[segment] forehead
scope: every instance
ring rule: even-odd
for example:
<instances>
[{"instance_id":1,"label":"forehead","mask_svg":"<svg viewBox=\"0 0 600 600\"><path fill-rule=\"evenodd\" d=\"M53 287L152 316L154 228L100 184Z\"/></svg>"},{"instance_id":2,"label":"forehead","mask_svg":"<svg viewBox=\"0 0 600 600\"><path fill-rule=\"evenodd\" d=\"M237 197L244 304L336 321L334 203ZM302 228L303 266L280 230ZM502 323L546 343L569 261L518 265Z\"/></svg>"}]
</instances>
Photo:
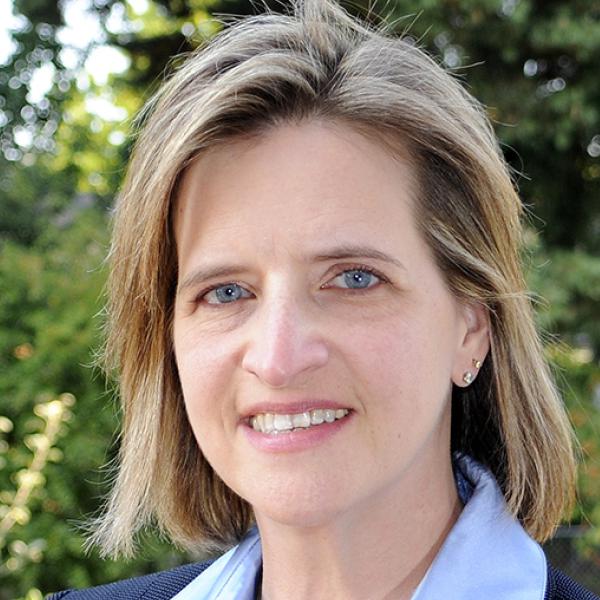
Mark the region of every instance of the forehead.
<instances>
[{"instance_id":1,"label":"forehead","mask_svg":"<svg viewBox=\"0 0 600 600\"><path fill-rule=\"evenodd\" d=\"M189 252L190 246L204 245L213 248L235 245L239 239L254 236L258 246L276 238L279 246L321 238L326 239L341 235L352 238L392 233L406 237L409 229L415 230L412 215L416 187L416 173L409 161L391 152L388 145L380 144L347 126L313 122L296 125L280 125L250 139L234 140L215 148L200 156L187 168L181 180L175 205L175 230L179 255Z\"/></svg>"}]
</instances>

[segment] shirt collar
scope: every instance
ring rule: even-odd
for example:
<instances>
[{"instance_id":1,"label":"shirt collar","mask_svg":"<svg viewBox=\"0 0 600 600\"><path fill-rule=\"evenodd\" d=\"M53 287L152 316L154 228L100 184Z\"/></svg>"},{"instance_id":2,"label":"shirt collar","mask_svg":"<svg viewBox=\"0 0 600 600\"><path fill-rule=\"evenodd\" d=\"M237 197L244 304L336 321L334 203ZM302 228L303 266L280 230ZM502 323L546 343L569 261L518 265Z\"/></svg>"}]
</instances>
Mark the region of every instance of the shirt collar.
<instances>
[{"instance_id":1,"label":"shirt collar","mask_svg":"<svg viewBox=\"0 0 600 600\"><path fill-rule=\"evenodd\" d=\"M510 514L499 486L490 472L468 456L455 455L455 469L458 488L462 500L465 494L468 499L460 516L446 539L423 580L413 595L412 600L428 600L438 598L449 600L479 600L483 598L501 598L505 600L542 600L545 594L547 571L546 558L540 546L530 538L518 521ZM460 478L465 478L468 485L461 490Z\"/></svg>"},{"instance_id":2,"label":"shirt collar","mask_svg":"<svg viewBox=\"0 0 600 600\"><path fill-rule=\"evenodd\" d=\"M254 526L245 537L240 544L230 550L214 562L172 599L176 600L254 600L255 582L262 563L262 554L259 535L257 530Z\"/></svg>"},{"instance_id":3,"label":"shirt collar","mask_svg":"<svg viewBox=\"0 0 600 600\"><path fill-rule=\"evenodd\" d=\"M454 465L458 492L465 506L425 576L413 595L411 600L433 600L441 597L447 600L479 600L483 598L502 598L506 600L544 600L547 568L545 556L539 545L529 537L517 520L509 513L501 491L492 474L486 469L468 456L456 454ZM175 596L173 600L254 600L255 582L263 560L258 530L253 528L240 544L222 556Z\"/></svg>"}]
</instances>

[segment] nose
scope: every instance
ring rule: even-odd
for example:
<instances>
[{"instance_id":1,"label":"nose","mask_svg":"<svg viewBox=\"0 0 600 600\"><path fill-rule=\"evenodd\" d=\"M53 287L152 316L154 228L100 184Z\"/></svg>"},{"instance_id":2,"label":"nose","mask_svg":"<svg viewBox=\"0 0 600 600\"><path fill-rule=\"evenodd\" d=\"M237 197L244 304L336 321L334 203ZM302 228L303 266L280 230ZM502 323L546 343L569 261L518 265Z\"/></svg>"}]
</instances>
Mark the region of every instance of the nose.
<instances>
[{"instance_id":1,"label":"nose","mask_svg":"<svg viewBox=\"0 0 600 600\"><path fill-rule=\"evenodd\" d=\"M328 357L328 350L324 340L320 334L315 318L311 317L310 311L307 307L303 308L291 298L280 297L268 301L264 300L255 315L242 361L242 368L259 378L264 384L272 388L281 388L298 384L305 374L326 364Z\"/></svg>"}]
</instances>

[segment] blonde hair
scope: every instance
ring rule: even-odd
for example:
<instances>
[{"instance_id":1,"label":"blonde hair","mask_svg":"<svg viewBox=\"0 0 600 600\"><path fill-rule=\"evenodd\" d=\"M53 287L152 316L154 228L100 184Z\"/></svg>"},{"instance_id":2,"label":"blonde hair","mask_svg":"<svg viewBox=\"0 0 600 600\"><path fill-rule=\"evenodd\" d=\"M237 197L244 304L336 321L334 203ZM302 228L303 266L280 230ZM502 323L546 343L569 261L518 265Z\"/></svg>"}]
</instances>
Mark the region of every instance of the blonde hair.
<instances>
[{"instance_id":1,"label":"blonde hair","mask_svg":"<svg viewBox=\"0 0 600 600\"><path fill-rule=\"evenodd\" d=\"M170 213L179 178L190 161L206 149L243 135L256 135L281 123L318 119L338 122L408 151L415 162L420 182L417 216L419 226L454 296L486 305L491 320L491 350L473 386L453 390L452 445L488 466L497 478L511 510L535 539L547 540L573 500L574 466L571 429L544 357L520 265L523 209L484 109L428 55L409 42L362 25L329 0L298 0L291 15L266 14L238 21L189 57L147 106L124 186L117 202L110 260L106 363L118 373L123 415L119 468L113 491L92 538L106 554L132 553L137 530L152 524L185 548L225 547L238 541L254 521L251 507L223 483L201 454L186 417L171 340L171 316L178 270Z\"/></svg>"}]
</instances>

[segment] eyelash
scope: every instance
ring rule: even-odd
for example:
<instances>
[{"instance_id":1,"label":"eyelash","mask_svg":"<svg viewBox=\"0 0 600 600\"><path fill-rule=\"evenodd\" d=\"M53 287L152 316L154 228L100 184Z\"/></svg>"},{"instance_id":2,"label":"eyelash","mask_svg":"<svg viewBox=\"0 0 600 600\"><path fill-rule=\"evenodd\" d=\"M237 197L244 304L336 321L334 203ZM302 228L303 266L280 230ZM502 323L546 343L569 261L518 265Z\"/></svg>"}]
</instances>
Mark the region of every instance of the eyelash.
<instances>
[{"instance_id":1,"label":"eyelash","mask_svg":"<svg viewBox=\"0 0 600 600\"><path fill-rule=\"evenodd\" d=\"M389 279L377 270L365 265L357 264L355 265L345 266L338 271L331 277L330 281L347 272L352 271L361 271L372 275L381 280L374 285L366 288L339 288L344 291L354 293L368 290L378 286L381 283L389 283ZM197 304L203 303L203 298L212 291L221 287L234 284L240 285L233 281L226 281L228 282L217 283L208 287L201 291L195 298L193 302ZM204 302L207 306L214 307L222 307L228 303L210 303ZM319 289L329 289L329 287L322 287ZM232 305L237 302L231 302Z\"/></svg>"}]
</instances>

